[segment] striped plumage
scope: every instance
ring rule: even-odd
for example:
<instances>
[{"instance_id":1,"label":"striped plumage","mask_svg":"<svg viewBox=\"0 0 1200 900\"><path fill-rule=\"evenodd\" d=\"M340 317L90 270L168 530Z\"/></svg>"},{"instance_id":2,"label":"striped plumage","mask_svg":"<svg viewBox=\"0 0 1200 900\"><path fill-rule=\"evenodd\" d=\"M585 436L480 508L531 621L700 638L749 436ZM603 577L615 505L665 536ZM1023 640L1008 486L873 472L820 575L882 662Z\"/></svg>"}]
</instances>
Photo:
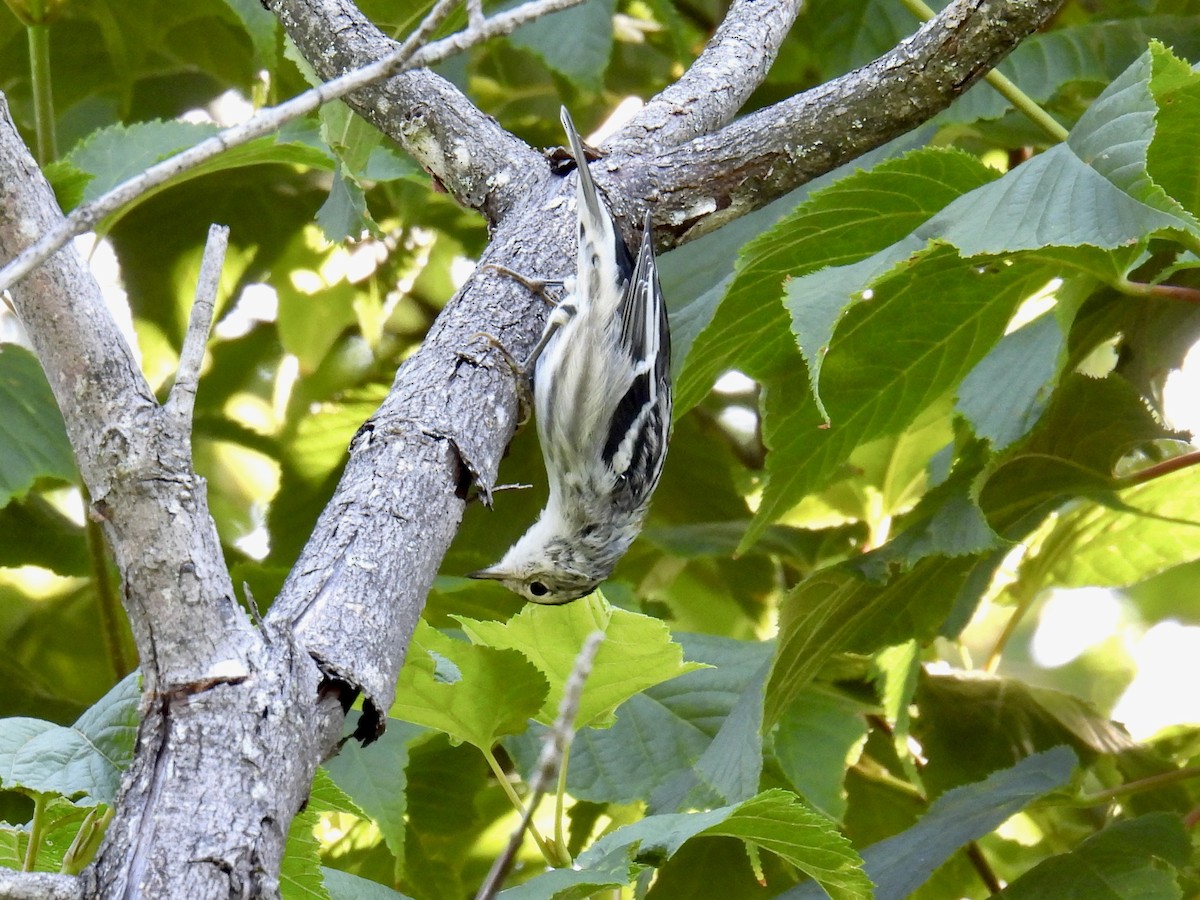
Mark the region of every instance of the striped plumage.
<instances>
[{"instance_id":1,"label":"striped plumage","mask_svg":"<svg viewBox=\"0 0 1200 900\"><path fill-rule=\"evenodd\" d=\"M579 242L574 286L557 305L534 352L534 408L550 489L547 505L537 520L497 564L471 576L496 580L532 601L545 604L567 603L592 591L608 575L640 531L665 459L671 419L670 340L666 312L657 273L648 211L636 258L622 239L611 212L591 178L582 143L565 108L561 112L578 170Z\"/></svg>"}]
</instances>

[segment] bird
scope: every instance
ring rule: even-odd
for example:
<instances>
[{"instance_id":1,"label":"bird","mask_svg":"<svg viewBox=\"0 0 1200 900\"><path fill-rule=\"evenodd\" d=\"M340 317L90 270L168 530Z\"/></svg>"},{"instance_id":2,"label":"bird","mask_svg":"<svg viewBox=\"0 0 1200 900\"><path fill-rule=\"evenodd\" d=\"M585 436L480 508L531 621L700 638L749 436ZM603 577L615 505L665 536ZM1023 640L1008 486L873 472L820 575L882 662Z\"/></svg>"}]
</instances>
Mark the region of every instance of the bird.
<instances>
[{"instance_id":1,"label":"bird","mask_svg":"<svg viewBox=\"0 0 1200 900\"><path fill-rule=\"evenodd\" d=\"M472 578L494 580L533 603L558 606L590 594L609 574L640 532L666 459L672 419L669 324L654 254L650 211L646 210L636 254L624 240L611 209L592 179L582 141L565 106L561 116L577 171L578 250L574 277L563 282L564 293L550 314L541 337L521 368L532 376L534 413L549 485L549 498L536 521L496 564L469 574ZM536 291L549 283L516 276Z\"/></svg>"}]
</instances>

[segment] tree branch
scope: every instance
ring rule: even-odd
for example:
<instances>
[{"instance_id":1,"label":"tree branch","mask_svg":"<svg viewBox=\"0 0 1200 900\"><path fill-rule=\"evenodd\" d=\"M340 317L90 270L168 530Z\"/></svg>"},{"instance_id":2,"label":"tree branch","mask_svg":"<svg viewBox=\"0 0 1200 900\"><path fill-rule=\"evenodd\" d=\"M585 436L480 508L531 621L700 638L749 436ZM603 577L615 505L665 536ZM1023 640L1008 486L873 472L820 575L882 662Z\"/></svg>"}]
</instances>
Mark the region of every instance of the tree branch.
<instances>
[{"instance_id":1,"label":"tree branch","mask_svg":"<svg viewBox=\"0 0 1200 900\"><path fill-rule=\"evenodd\" d=\"M189 322L181 350L177 374L166 404L168 409L176 418L181 428L190 432L196 394L220 284L220 279L228 244L229 228L213 225L209 230L202 261Z\"/></svg>"},{"instance_id":2,"label":"tree branch","mask_svg":"<svg viewBox=\"0 0 1200 900\"><path fill-rule=\"evenodd\" d=\"M735 0L723 21L700 55L678 81L670 85L646 104L605 147L612 152L636 153L648 146L664 148L681 144L698 136L712 133L732 120L755 89L762 83L800 9L800 0Z\"/></svg>"},{"instance_id":3,"label":"tree branch","mask_svg":"<svg viewBox=\"0 0 1200 900\"><path fill-rule=\"evenodd\" d=\"M547 171L542 156L473 105L453 84L425 69L413 69L345 97L347 105L398 143L465 207L481 211L492 225L497 222L532 189L530 174ZM387 53L394 43L368 20L351 0L268 0L268 6L277 14L292 40L321 77L327 78L367 64ZM540 15L575 4L579 0L558 0L552 6L546 1L526 5ZM507 19L503 20L508 34L520 23Z\"/></svg>"},{"instance_id":4,"label":"tree branch","mask_svg":"<svg viewBox=\"0 0 1200 900\"><path fill-rule=\"evenodd\" d=\"M660 245L672 246L713 230L925 122L956 99L1056 12L1063 0L954 0L936 17L887 54L852 73L750 115L713 134L660 154L650 163L652 170L629 178L653 204Z\"/></svg>"},{"instance_id":5,"label":"tree branch","mask_svg":"<svg viewBox=\"0 0 1200 900\"><path fill-rule=\"evenodd\" d=\"M12 289L12 299L60 407L92 505L92 515L102 522L123 580L126 608L137 644L148 690L245 674L246 620L235 603L202 483L191 470L190 435L163 414L105 304L99 287L73 248L67 248ZM18 135L0 97L0 253L19 252L33 235L50 233L63 222L53 194Z\"/></svg>"},{"instance_id":6,"label":"tree branch","mask_svg":"<svg viewBox=\"0 0 1200 900\"><path fill-rule=\"evenodd\" d=\"M420 347L399 369L388 397L355 436L341 480L267 616L267 623L294 628L298 641L320 661L326 674L364 692L366 714L359 736L372 737L394 697L395 680L430 587L461 519L468 492L474 484L487 495L519 416L515 378L497 350L478 336L481 331L494 335L516 358L523 358L539 336L546 305L511 279L481 265L441 314ZM557 272L575 234L574 218L549 214L540 195L534 195L496 227L484 262L492 258L527 272Z\"/></svg>"},{"instance_id":7,"label":"tree branch","mask_svg":"<svg viewBox=\"0 0 1200 900\"><path fill-rule=\"evenodd\" d=\"M79 877L46 873L19 872L10 869L0 868L0 900L80 900L83 896L83 883Z\"/></svg>"},{"instance_id":8,"label":"tree branch","mask_svg":"<svg viewBox=\"0 0 1200 900\"><path fill-rule=\"evenodd\" d=\"M288 822L306 793L318 758L340 732L343 699L309 661L314 654L328 675L366 693L369 731L390 704L397 672L430 585L456 530L470 485L490 486L518 416L514 378L493 349L473 337L486 329L519 357L539 333L545 306L502 277L479 270L444 310L419 351L402 365L388 399L356 435L343 479L259 633L234 601L201 481L192 471L188 437L154 400L105 308L97 287L73 250L63 250L13 289L14 301L62 408L94 505L115 551L148 686L136 757L97 862L85 877L89 892L196 897L271 894ZM654 201L661 245L672 245L733 218L934 114L1058 6L1046 0L958 0L902 48L851 76L659 155L635 140L594 168L597 176L621 182L612 195L621 213ZM464 204L483 211L495 227L486 259L531 273L559 272L576 235L566 180L553 177L539 155L484 116L443 79L419 69L352 94L351 103L401 141ZM334 73L378 57L392 46L345 0L272 0L305 56ZM52 196L0 108L0 251L7 256L62 225ZM704 110L715 121L725 115L735 90ZM694 77L721 57L729 31ZM775 36L780 18L761 23Z\"/></svg>"}]
</instances>

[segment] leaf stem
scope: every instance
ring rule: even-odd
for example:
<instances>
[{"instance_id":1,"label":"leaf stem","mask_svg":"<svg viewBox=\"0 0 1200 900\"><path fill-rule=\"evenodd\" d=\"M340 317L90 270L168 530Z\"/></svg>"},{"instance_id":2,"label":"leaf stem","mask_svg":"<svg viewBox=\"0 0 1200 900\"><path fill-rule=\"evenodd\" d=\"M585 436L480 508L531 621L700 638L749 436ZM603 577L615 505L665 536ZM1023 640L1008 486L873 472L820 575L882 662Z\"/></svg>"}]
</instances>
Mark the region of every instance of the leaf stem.
<instances>
[{"instance_id":1,"label":"leaf stem","mask_svg":"<svg viewBox=\"0 0 1200 900\"><path fill-rule=\"evenodd\" d=\"M125 642L121 627L123 613L110 576L104 536L99 525L90 515L84 515L84 525L89 561L96 593L97 605L107 655L116 679L124 677L134 666L127 654ZM91 509L91 502L85 487L83 488L85 507Z\"/></svg>"},{"instance_id":2,"label":"leaf stem","mask_svg":"<svg viewBox=\"0 0 1200 900\"><path fill-rule=\"evenodd\" d=\"M45 811L48 795L39 792L33 795L34 803L34 809L29 830L29 841L22 865L22 871L29 872L34 871L45 828Z\"/></svg>"},{"instance_id":3,"label":"leaf stem","mask_svg":"<svg viewBox=\"0 0 1200 900\"><path fill-rule=\"evenodd\" d=\"M995 674L999 666L1004 650L1038 595L1038 591L1025 589L1021 591L1012 614L997 639L984 665L984 670L989 674Z\"/></svg>"},{"instance_id":4,"label":"leaf stem","mask_svg":"<svg viewBox=\"0 0 1200 900\"><path fill-rule=\"evenodd\" d=\"M26 28L30 61L31 82L33 95L36 138L36 154L39 165L44 166L58 158L49 47L50 26L45 23L29 24Z\"/></svg>"},{"instance_id":5,"label":"leaf stem","mask_svg":"<svg viewBox=\"0 0 1200 900\"><path fill-rule=\"evenodd\" d=\"M565 837L563 828L564 814L564 804L566 789L566 774L570 751L570 744L564 748L559 768L556 791L555 816L555 839L556 849L560 858L570 859L570 855Z\"/></svg>"},{"instance_id":6,"label":"leaf stem","mask_svg":"<svg viewBox=\"0 0 1200 900\"><path fill-rule=\"evenodd\" d=\"M996 69L991 69L983 78L1019 111L1028 118L1056 143L1065 142L1068 136L1068 131L1025 93L1013 82ZM921 0L901 0L904 6L916 17L923 22L933 19L936 13Z\"/></svg>"},{"instance_id":7,"label":"leaf stem","mask_svg":"<svg viewBox=\"0 0 1200 900\"><path fill-rule=\"evenodd\" d=\"M497 780L518 813L524 816L526 812L525 806L517 795L509 779L490 748L482 751ZM529 833L534 839L548 864L554 865L557 855L554 850L540 834L531 822L528 827Z\"/></svg>"},{"instance_id":8,"label":"leaf stem","mask_svg":"<svg viewBox=\"0 0 1200 900\"><path fill-rule=\"evenodd\" d=\"M1119 480L1118 488L1122 488L1142 484L1200 463L1200 449L1183 454L1153 465L1124 477Z\"/></svg>"},{"instance_id":9,"label":"leaf stem","mask_svg":"<svg viewBox=\"0 0 1200 900\"><path fill-rule=\"evenodd\" d=\"M1183 286L1162 284L1151 284L1132 281L1126 278L1121 278L1115 283L1115 287L1123 293L1134 296L1142 296L1178 300L1191 303L1200 303L1200 290Z\"/></svg>"},{"instance_id":10,"label":"leaf stem","mask_svg":"<svg viewBox=\"0 0 1200 900\"><path fill-rule=\"evenodd\" d=\"M1100 792L1082 795L1074 803L1079 806L1092 806L1110 802L1119 798L1141 792L1168 786L1200 777L1200 766L1191 766L1134 780Z\"/></svg>"}]
</instances>

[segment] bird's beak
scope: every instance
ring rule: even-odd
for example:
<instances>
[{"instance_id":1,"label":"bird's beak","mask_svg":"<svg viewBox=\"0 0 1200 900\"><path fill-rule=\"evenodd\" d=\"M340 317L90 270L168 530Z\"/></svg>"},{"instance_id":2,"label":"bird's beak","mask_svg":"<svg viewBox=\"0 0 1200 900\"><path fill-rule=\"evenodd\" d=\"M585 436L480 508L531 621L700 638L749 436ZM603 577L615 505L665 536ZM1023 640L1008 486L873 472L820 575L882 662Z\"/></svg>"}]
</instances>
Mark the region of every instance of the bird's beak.
<instances>
[{"instance_id":1,"label":"bird's beak","mask_svg":"<svg viewBox=\"0 0 1200 900\"><path fill-rule=\"evenodd\" d=\"M507 577L507 573L493 568L486 568L465 574L467 578L479 580L494 580L499 581L503 580Z\"/></svg>"}]
</instances>

